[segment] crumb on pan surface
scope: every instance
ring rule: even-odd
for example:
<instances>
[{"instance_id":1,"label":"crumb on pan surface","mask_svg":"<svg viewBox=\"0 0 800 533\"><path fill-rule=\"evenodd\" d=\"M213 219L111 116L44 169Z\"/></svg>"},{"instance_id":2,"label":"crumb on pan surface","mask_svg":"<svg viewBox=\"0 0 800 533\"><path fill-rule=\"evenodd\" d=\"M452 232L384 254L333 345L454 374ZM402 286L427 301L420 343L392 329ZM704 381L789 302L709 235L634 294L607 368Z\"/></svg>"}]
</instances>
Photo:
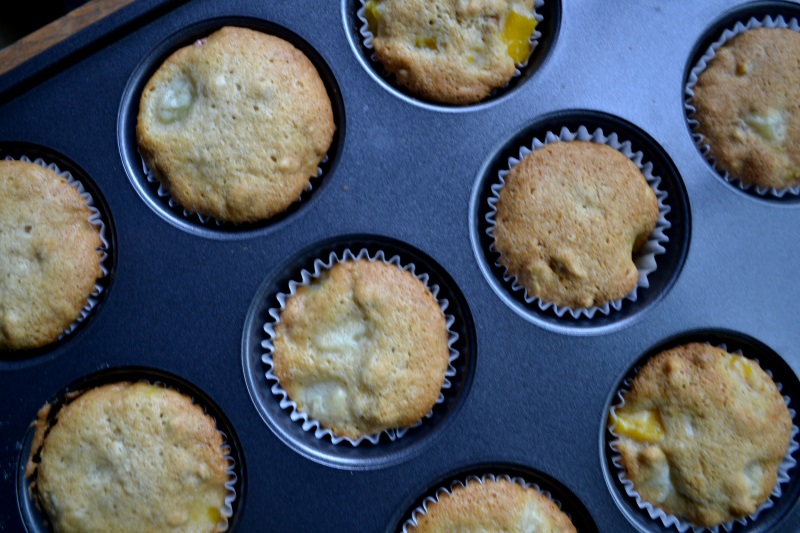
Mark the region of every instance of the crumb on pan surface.
<instances>
[{"instance_id":1,"label":"crumb on pan surface","mask_svg":"<svg viewBox=\"0 0 800 533\"><path fill-rule=\"evenodd\" d=\"M84 197L64 179L51 170L34 163L19 161L0 161L0 351L40 347L56 340L80 315L94 289L96 280L102 276L100 248L102 244L98 228L89 222L91 212Z\"/></svg>"},{"instance_id":2,"label":"crumb on pan surface","mask_svg":"<svg viewBox=\"0 0 800 533\"><path fill-rule=\"evenodd\" d=\"M431 410L440 393L449 361L448 332L444 316L436 300L427 288L410 273L395 266L376 261L356 260L336 264L319 279L307 286L303 286L288 300L275 329L274 372L283 387L298 407L337 435L354 439L389 429L411 426Z\"/></svg>"},{"instance_id":3,"label":"crumb on pan surface","mask_svg":"<svg viewBox=\"0 0 800 533\"><path fill-rule=\"evenodd\" d=\"M780 189L800 185L800 63L800 33L785 28L755 28L736 36L720 48L705 70L698 77L692 102L697 111L693 118L699 123L697 131L703 135L718 168L747 184Z\"/></svg>"},{"instance_id":4,"label":"crumb on pan surface","mask_svg":"<svg viewBox=\"0 0 800 533\"><path fill-rule=\"evenodd\" d=\"M368 0L365 5L365 14L374 37L373 44L376 58L388 72L392 73L398 82L419 96L439 103L468 104L480 101L508 82L516 71L515 65L526 61L530 53L530 40L537 23L533 15L533 0L471 0L467 2L455 0L432 1L418 0Z\"/></svg>"},{"instance_id":5,"label":"crumb on pan surface","mask_svg":"<svg viewBox=\"0 0 800 533\"><path fill-rule=\"evenodd\" d=\"M84 392L61 407L53 424L47 423L48 405L41 411L34 442L42 445L33 448L27 474L35 474L33 491L55 532L147 532L151 531L190 532L219 532L227 490L229 464L221 448L223 441L212 419L187 396L157 385L124 382L101 386Z\"/></svg>"},{"instance_id":6,"label":"crumb on pan surface","mask_svg":"<svg viewBox=\"0 0 800 533\"><path fill-rule=\"evenodd\" d=\"M708 527L752 514L768 497L776 484L778 467L787 452L791 437L792 421L786 405L774 382L755 361L706 344L692 343L667 350L654 357L637 373L625 398L625 405L610 415L609 429L619 437L618 449L626 474L645 501L695 525Z\"/></svg>"},{"instance_id":7,"label":"crumb on pan surface","mask_svg":"<svg viewBox=\"0 0 800 533\"><path fill-rule=\"evenodd\" d=\"M137 138L142 156L178 203L190 211L235 223L264 220L283 212L300 197L331 145L335 128L331 103L324 84L313 64L303 53L285 40L245 28L225 27L192 45L177 50L156 71L143 90L137 124Z\"/></svg>"},{"instance_id":8,"label":"crumb on pan surface","mask_svg":"<svg viewBox=\"0 0 800 533\"><path fill-rule=\"evenodd\" d=\"M532 531L539 533L576 532L576 529L569 519L553 502L533 488L527 488L517 483L498 478L496 482L486 478L483 483L470 479L466 485L456 485L450 494L441 492L436 503L427 503L427 512L418 515L416 527L412 526L407 529L411 533L435 533L493 531L515 533L524 533Z\"/></svg>"},{"instance_id":9,"label":"crumb on pan surface","mask_svg":"<svg viewBox=\"0 0 800 533\"><path fill-rule=\"evenodd\" d=\"M581 141L551 143L529 153L510 171L500 192L497 207L494 248L500 254L499 261L527 292L543 301L576 309L598 306L623 297L635 287L638 279L634 256L647 241L658 220L658 204L655 194L636 165L620 152L606 145Z\"/></svg>"}]
</instances>

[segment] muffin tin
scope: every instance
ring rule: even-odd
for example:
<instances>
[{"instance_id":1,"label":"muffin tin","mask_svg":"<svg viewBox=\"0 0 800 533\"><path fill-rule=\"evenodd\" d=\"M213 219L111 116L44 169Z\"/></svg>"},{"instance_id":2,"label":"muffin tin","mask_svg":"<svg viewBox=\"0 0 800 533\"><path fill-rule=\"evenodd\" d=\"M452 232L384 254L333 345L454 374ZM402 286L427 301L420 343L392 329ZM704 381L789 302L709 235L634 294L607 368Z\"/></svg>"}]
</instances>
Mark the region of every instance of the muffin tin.
<instances>
[{"instance_id":1,"label":"muffin tin","mask_svg":"<svg viewBox=\"0 0 800 533\"><path fill-rule=\"evenodd\" d=\"M568 2L545 0L541 45L523 74L492 99L471 107L436 106L401 94L370 63L358 39L357 2L260 2L252 0L141 0L0 78L0 156L20 148L39 150L83 180L104 212L112 243L102 300L77 330L48 348L0 358L0 495L0 531L47 531L27 492L23 472L30 436L28 427L43 403L83 384L123 374L126 378L168 380L189 393L232 432L239 478L230 531L396 531L425 497L452 480L492 473L522 477L554 495L583 531L666 531L630 502L610 476L604 419L619 384L653 349L686 337L757 349L766 354L776 379L796 402L800 361L800 250L795 243L800 222L800 202L795 198L768 199L749 194L721 180L694 146L683 107L684 83L695 60L727 23L756 14L800 16L800 5L786 2L731 3L720 0L675 4L653 1ZM152 70L170 51L225 24L239 24L279 35L305 51L319 69L336 111L337 138L312 189L280 219L247 227L204 224L169 206L144 179L133 135L139 92ZM315 257L352 246L383 249L422 264L449 299L459 336L456 379L432 417L397 441L352 446L313 439L285 414L265 385L260 344L270 298ZM506 287L496 274L485 239L484 203L492 173L537 132L579 124L614 129L655 164L672 201L670 241L640 298L605 316L577 320L533 309ZM782 497L753 524L734 531L800 531L800 471L794 475Z\"/></svg>"}]
</instances>

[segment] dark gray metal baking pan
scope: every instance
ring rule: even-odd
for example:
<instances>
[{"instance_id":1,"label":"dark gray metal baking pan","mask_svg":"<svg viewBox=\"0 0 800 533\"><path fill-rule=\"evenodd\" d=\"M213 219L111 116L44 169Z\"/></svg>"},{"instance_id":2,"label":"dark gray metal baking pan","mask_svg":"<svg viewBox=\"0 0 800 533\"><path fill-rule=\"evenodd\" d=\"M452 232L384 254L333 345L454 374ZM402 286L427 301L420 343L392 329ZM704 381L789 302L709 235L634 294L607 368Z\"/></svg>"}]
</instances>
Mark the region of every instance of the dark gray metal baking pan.
<instances>
[{"instance_id":1,"label":"dark gray metal baking pan","mask_svg":"<svg viewBox=\"0 0 800 533\"><path fill-rule=\"evenodd\" d=\"M546 54L526 77L490 103L452 112L399 97L376 80L352 41L351 14L342 11L350 2L226 0L140 1L0 78L0 142L30 142L68 159L85 172L102 195L114 222L116 262L112 285L102 305L74 336L29 357L0 358L0 495L0 532L25 531L17 496L18 471L28 427L42 404L68 386L100 371L132 367L172 375L205 394L235 430L246 467L246 498L236 510L235 531L395 531L416 503L439 484L467 472L506 468L541 477L572 502L590 531L636 531L640 526L627 518L603 472L603 429L608 400L621 378L653 348L691 331L726 333L770 347L792 375L800 370L800 248L796 243L800 220L800 203L765 200L737 190L720 180L694 147L683 111L683 83L693 57L721 21L753 11L798 14L797 2L748 3L719 0L673 3L655 0L594 2L587 0L561 2ZM374 236L421 254L447 276L469 312L474 334L469 382L451 409L413 452L371 470L348 469L345 461L332 467L285 444L263 420L250 397L242 367L248 313L260 290L282 276L288 264L321 243L332 243L344 236ZM342 132L334 163L311 198L275 224L242 233L230 228L221 238L168 223L144 202L130 182L118 145L119 115L127 87L143 60L192 29L233 18L300 37L327 66L341 97ZM677 190L685 194L683 236L666 263L675 266L647 295L646 305L609 315L602 324L572 324L558 317L531 318L511 307L487 280L474 247L471 201L483 171L520 132L535 130L544 119L577 113L612 118L655 146L673 172ZM765 521L750 530L800 531L797 491L788 492ZM658 523L642 526L658 532Z\"/></svg>"}]
</instances>

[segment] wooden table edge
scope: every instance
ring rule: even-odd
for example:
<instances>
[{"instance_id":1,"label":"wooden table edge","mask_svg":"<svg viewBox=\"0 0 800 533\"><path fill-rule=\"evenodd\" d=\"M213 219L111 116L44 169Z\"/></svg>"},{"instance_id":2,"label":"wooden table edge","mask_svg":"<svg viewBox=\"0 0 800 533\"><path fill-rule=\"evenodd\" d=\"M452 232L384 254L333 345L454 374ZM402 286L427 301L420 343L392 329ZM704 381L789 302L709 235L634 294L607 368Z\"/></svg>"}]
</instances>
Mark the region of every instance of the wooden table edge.
<instances>
[{"instance_id":1,"label":"wooden table edge","mask_svg":"<svg viewBox=\"0 0 800 533\"><path fill-rule=\"evenodd\" d=\"M90 0L90 1L58 19L0 50L0 75L10 71L33 57L59 43L83 29L134 2L136 0Z\"/></svg>"}]
</instances>

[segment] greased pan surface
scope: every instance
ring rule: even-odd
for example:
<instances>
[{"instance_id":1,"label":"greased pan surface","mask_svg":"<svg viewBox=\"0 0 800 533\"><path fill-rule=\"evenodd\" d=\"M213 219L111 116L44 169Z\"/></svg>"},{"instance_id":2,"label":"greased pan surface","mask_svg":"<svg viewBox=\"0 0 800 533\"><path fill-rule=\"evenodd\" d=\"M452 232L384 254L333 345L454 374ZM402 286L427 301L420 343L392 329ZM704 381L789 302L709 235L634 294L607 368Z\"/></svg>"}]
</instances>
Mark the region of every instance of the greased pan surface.
<instances>
[{"instance_id":1,"label":"greased pan surface","mask_svg":"<svg viewBox=\"0 0 800 533\"><path fill-rule=\"evenodd\" d=\"M786 395L796 390L800 359L800 246L800 203L793 199L767 200L739 190L719 178L694 147L683 110L683 83L699 48L705 49L731 12L800 14L797 3L565 1L553 5L556 21L543 38L551 40L531 73L489 102L464 109L420 104L377 82L358 41L353 2L195 0L184 2L148 2L99 24L98 29L58 46L55 51L0 78L0 148L27 142L77 165L102 195L114 225L114 260L103 302L82 327L50 349L0 361L0 531L24 531L25 491L17 476L28 427L42 404L97 372L142 369L142 376L168 374L213 402L236 433L242 461L242 494L232 521L235 531L396 531L414 507L439 486L475 473L523 475L558 497L583 530L635 531L634 522L657 532L665 529L620 498L613 480L607 483L604 417L620 382L652 348L698 335L755 350L764 345L783 361L772 368ZM421 258L456 297L464 334L465 364L462 382L434 426L397 451L384 454L344 447L343 458L326 460L340 445L285 444L265 421L263 408L251 399L246 369L259 345L251 336L262 305L311 254L354 243L385 247ZM139 96L127 93L147 58L187 38L187 29L210 29L233 22L297 37L317 54L335 83L326 83L340 114L337 145L319 188L284 218L251 231L188 230L157 213L132 186L124 124ZM480 201L487 174L513 141L561 118L572 127L583 116L588 125L618 126L635 148L657 156L675 190L674 249L664 264L669 271L642 300L594 324L521 311L513 296L504 297L481 248ZM800 531L796 473L777 505L744 531ZM67 56L66 69L55 62Z\"/></svg>"}]
</instances>

